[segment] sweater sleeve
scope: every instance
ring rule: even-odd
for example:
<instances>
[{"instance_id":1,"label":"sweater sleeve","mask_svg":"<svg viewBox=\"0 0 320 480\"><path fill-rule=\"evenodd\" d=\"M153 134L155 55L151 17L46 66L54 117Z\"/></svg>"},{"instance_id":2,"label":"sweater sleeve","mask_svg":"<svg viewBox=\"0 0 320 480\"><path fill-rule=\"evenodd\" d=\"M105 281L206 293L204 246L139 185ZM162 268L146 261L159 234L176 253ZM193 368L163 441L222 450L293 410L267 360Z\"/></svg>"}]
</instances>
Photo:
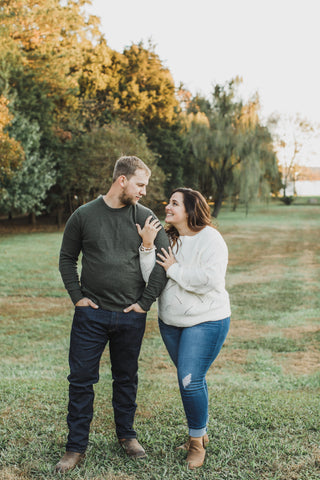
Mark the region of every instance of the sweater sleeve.
<instances>
[{"instance_id":1,"label":"sweater sleeve","mask_svg":"<svg viewBox=\"0 0 320 480\"><path fill-rule=\"evenodd\" d=\"M83 296L81 289L77 267L78 259L81 249L81 231L79 213L76 210L71 216L67 222L63 236L62 244L60 249L59 266L60 273L64 284L73 303L76 304Z\"/></svg>"},{"instance_id":2,"label":"sweater sleeve","mask_svg":"<svg viewBox=\"0 0 320 480\"><path fill-rule=\"evenodd\" d=\"M143 278L146 284L147 283L148 283L149 278L152 271L155 265L156 257L156 249L154 249L150 251L141 251L139 248L139 254L140 266Z\"/></svg>"},{"instance_id":3,"label":"sweater sleeve","mask_svg":"<svg viewBox=\"0 0 320 480\"><path fill-rule=\"evenodd\" d=\"M167 272L167 277L173 280L187 291L197 294L205 294L213 290L220 292L225 288L225 277L228 260L228 253L227 246L221 236L205 244L196 245L201 249L198 264L190 264L186 265L182 263L176 263L170 266Z\"/></svg>"},{"instance_id":4,"label":"sweater sleeve","mask_svg":"<svg viewBox=\"0 0 320 480\"><path fill-rule=\"evenodd\" d=\"M158 264L156 262L150 274L148 282L141 297L138 301L138 303L145 311L149 310L153 302L158 298L161 293L167 282L166 271ZM155 245L158 251L161 251L161 248L168 250L169 245L169 241L166 233L163 228L158 232L155 242Z\"/></svg>"}]
</instances>

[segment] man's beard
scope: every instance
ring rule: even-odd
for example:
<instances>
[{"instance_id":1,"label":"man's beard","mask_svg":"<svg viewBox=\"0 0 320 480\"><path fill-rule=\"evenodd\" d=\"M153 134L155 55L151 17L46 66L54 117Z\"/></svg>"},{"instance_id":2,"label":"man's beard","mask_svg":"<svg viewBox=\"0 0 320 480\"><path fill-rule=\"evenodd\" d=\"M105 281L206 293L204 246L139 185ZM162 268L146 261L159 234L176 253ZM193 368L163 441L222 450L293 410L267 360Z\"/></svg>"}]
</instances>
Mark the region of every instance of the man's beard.
<instances>
[{"instance_id":1,"label":"man's beard","mask_svg":"<svg viewBox=\"0 0 320 480\"><path fill-rule=\"evenodd\" d=\"M123 192L119 198L120 202L124 205L127 206L131 205L135 205L137 202L138 201L134 201L134 199L126 194L126 192Z\"/></svg>"}]
</instances>

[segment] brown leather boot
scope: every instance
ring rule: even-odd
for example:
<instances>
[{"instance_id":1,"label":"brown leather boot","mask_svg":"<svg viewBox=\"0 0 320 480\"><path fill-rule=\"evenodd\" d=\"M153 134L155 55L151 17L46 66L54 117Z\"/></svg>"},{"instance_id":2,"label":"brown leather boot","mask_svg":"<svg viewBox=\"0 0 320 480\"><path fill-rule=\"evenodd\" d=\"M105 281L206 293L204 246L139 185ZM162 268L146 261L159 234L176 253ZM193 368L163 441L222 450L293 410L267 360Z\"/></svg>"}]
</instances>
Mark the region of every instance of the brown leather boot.
<instances>
[{"instance_id":1,"label":"brown leather boot","mask_svg":"<svg viewBox=\"0 0 320 480\"><path fill-rule=\"evenodd\" d=\"M58 463L55 468L55 472L64 473L70 470L71 470L85 458L85 454L76 452L67 451Z\"/></svg>"},{"instance_id":2,"label":"brown leather boot","mask_svg":"<svg viewBox=\"0 0 320 480\"><path fill-rule=\"evenodd\" d=\"M204 437L200 437L198 438L194 437L190 437L189 440L189 446L187 460L189 470L190 469L194 469L202 466L203 463L205 458L205 453Z\"/></svg>"},{"instance_id":3,"label":"brown leather boot","mask_svg":"<svg viewBox=\"0 0 320 480\"><path fill-rule=\"evenodd\" d=\"M189 450L190 440L191 437L189 437L189 439L183 444L175 448L177 449L174 450ZM203 437L203 442L205 448L207 446L209 442L209 438L207 434L206 433Z\"/></svg>"},{"instance_id":4,"label":"brown leather boot","mask_svg":"<svg viewBox=\"0 0 320 480\"><path fill-rule=\"evenodd\" d=\"M141 445L139 443L136 438L132 438L128 439L119 439L119 442L122 447L128 456L132 458L144 458L147 456L145 451Z\"/></svg>"}]
</instances>

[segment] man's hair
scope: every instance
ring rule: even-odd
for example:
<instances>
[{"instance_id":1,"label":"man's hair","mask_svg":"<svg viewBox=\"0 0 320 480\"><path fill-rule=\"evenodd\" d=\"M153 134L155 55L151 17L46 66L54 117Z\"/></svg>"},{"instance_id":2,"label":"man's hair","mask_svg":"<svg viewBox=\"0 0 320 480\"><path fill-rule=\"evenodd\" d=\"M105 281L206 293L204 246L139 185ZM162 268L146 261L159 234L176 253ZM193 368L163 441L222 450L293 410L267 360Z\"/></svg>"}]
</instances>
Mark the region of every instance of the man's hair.
<instances>
[{"instance_id":1,"label":"man's hair","mask_svg":"<svg viewBox=\"0 0 320 480\"><path fill-rule=\"evenodd\" d=\"M142 160L135 156L122 156L116 161L113 173L113 182L115 182L117 178L123 175L129 180L135 173L139 169L145 170L150 177L151 171L149 168Z\"/></svg>"}]
</instances>

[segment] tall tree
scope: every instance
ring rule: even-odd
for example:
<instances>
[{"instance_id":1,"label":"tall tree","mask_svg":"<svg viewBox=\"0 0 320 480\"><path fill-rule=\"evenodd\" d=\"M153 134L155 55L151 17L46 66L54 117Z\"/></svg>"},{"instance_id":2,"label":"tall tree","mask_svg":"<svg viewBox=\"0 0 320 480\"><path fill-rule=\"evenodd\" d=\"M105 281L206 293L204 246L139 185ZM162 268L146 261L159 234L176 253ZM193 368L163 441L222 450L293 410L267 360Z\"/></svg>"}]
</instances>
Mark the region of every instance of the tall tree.
<instances>
[{"instance_id":1,"label":"tall tree","mask_svg":"<svg viewBox=\"0 0 320 480\"><path fill-rule=\"evenodd\" d=\"M259 123L258 110L259 106L257 97L244 105L241 100L237 100L236 95L237 80L233 80L226 85L216 85L212 96L212 100L210 104L197 98L195 103L191 103L189 107L189 138L198 168L203 172L204 178L202 189L206 195L212 197L214 204L213 216L217 217L221 208L223 200L228 196L232 183L236 177L238 186L247 202L253 197L253 190L258 192L262 182L264 169L262 165L268 156L261 157L262 152L270 152L271 161L275 164L275 156L272 150L271 136L266 135L264 130ZM201 105L205 112L200 111ZM242 182L238 181L241 174ZM247 182L242 180L247 176ZM251 186L249 187L249 173Z\"/></svg>"},{"instance_id":2,"label":"tall tree","mask_svg":"<svg viewBox=\"0 0 320 480\"><path fill-rule=\"evenodd\" d=\"M141 44L137 45L133 45L129 48L125 49L121 58L121 65L119 70L121 81L117 98L119 105L119 109L126 114L126 118L140 126L148 127L170 125L174 123L179 105L178 101L175 94L175 87L172 76L169 70L165 68L150 44L148 49Z\"/></svg>"},{"instance_id":3,"label":"tall tree","mask_svg":"<svg viewBox=\"0 0 320 480\"><path fill-rule=\"evenodd\" d=\"M121 54L111 51L102 38L99 43L88 54L80 80L81 92L84 107L84 113L87 117L86 125L93 127L98 124L100 126L115 119L120 119L146 135L151 149L158 154L158 164L166 174L166 188L167 194L177 180L181 186L183 179L183 166L182 162L184 147L180 114L180 108L173 79L170 72L162 63L151 44L146 49L142 44L132 45Z\"/></svg>"}]
</instances>

